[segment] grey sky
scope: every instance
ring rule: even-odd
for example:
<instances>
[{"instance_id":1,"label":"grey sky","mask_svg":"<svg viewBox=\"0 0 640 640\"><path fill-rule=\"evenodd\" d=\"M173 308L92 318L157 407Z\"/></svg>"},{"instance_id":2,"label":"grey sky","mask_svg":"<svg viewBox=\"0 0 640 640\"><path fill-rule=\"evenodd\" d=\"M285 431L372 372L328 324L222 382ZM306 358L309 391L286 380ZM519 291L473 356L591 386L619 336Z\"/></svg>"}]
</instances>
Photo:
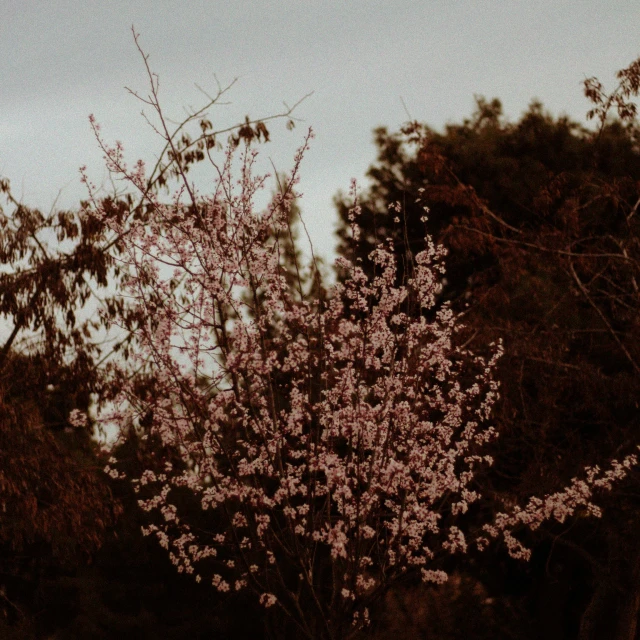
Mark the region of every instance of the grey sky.
<instances>
[{"instance_id":1,"label":"grey sky","mask_svg":"<svg viewBox=\"0 0 640 640\"><path fill-rule=\"evenodd\" d=\"M271 125L272 142L262 148L265 172L271 158L279 170L287 170L309 124L317 133L302 168L302 209L317 252L333 259L335 213L331 201L337 189L347 190L351 176L360 179L375 156L371 131L380 124L396 130L407 119L401 97L413 117L440 129L447 121L459 121L474 109L473 94L501 98L507 115L515 120L534 97L540 99L551 112L582 120L588 106L581 89L582 79L595 74L609 87L614 83L613 73L640 55L640 4L635 0L392 0L295 1L117 0L0 0L0 175L10 177L15 194L26 204L49 210L60 188L64 188L58 205L71 208L84 194L77 168L85 163L94 182L100 183L105 176L100 153L88 124L88 114L94 113L108 141L122 140L131 163L139 156L150 162L162 145L139 115L142 105L124 90L125 85L146 94L145 72L129 28L134 24L161 84L161 100L170 116L180 120L185 105L201 106L203 98L193 84L215 92L214 73L223 85L240 77L227 98L232 103L209 113L216 128L250 116L266 116L282 110L282 101L292 104L311 90L315 92L295 113L306 121L289 133L282 122ZM208 186L200 179L201 192Z\"/></svg>"}]
</instances>

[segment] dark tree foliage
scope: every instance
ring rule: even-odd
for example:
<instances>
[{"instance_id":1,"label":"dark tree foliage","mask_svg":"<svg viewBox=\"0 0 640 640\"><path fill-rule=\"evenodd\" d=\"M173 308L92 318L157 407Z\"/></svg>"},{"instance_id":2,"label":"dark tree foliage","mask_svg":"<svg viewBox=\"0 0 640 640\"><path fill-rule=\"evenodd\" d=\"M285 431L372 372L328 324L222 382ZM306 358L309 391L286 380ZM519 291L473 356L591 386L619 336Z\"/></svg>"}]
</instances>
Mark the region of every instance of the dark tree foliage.
<instances>
[{"instance_id":1,"label":"dark tree foliage","mask_svg":"<svg viewBox=\"0 0 640 640\"><path fill-rule=\"evenodd\" d=\"M13 355L5 364L0 381L0 479L2 515L0 519L0 572L2 588L0 606L6 621L24 626L30 617L25 609L42 610L42 578L62 575L88 560L103 543L109 527L113 526L121 510L119 503L113 499L106 477L102 472L104 463L85 429L74 429L65 421L70 408L86 407L86 401L61 376L56 386L48 384L41 364L37 359Z\"/></svg>"},{"instance_id":2,"label":"dark tree foliage","mask_svg":"<svg viewBox=\"0 0 640 640\"><path fill-rule=\"evenodd\" d=\"M600 127L595 133L563 117L555 119L534 101L516 124L504 119L500 102L478 98L474 116L439 133L414 122L395 135L380 127L374 134L379 157L368 173L371 183L360 199L363 238L355 255L350 255L348 213L353 204L340 194L335 200L341 218L339 251L371 270L367 256L377 243L391 237L402 271L400 278L411 277L411 260L425 231L420 219L428 206L427 231L448 249L446 285L440 298L464 316L467 329L460 339L478 349L501 336L506 347L501 370L502 398L493 415L501 437L496 445L494 469L483 479L483 493L507 501L545 492L575 476L584 464L598 464L629 451L640 441L640 296L637 283L640 277L640 134L631 97L638 94L638 61L618 74L621 84L610 97L593 78L585 82L585 92L592 101ZM547 528L536 546L543 577L529 576L529 606L539 610L540 632L550 637L604 638L602 624L610 638L633 638L640 605L640 546L638 542L638 474L606 500L605 517L597 523L575 519L568 526ZM566 585L565 594L551 607L542 604L558 581ZM607 119L611 107L617 107L619 120ZM387 209L387 202L401 203L401 212ZM581 590L579 583L587 581L591 591ZM546 586L534 586L542 578Z\"/></svg>"},{"instance_id":3,"label":"dark tree foliage","mask_svg":"<svg viewBox=\"0 0 640 640\"><path fill-rule=\"evenodd\" d=\"M118 274L106 249L109 243L102 229L82 211L60 211L47 216L14 200L8 180L0 180L0 192L5 195L6 205L0 208L0 257L3 267L0 277L0 313L5 334L0 349L0 470L3 516L0 520L0 586L4 595L0 607L7 621L28 626L35 612L43 609L40 588L43 578L74 570L100 547L121 510L118 502L113 498L103 469L105 462L91 436L91 426L75 429L68 420L72 410L88 411L94 397L108 398L110 390L103 380L100 362L104 355L96 337L123 303L113 296L102 295L110 278L116 283ZM101 318L82 309L91 300L106 311ZM126 345L126 335L117 346Z\"/></svg>"}]
</instances>

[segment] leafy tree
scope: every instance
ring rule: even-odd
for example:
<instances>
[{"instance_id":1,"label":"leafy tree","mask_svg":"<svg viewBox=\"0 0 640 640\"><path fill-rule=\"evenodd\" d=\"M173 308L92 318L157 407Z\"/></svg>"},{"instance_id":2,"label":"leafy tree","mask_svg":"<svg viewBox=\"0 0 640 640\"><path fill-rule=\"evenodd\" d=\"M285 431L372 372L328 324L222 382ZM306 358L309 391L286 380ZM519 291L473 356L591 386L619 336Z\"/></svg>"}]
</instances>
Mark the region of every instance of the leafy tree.
<instances>
[{"instance_id":1,"label":"leafy tree","mask_svg":"<svg viewBox=\"0 0 640 640\"><path fill-rule=\"evenodd\" d=\"M94 335L101 325L92 318L81 320L83 306L107 285L113 257L104 249L104 230L79 212L60 211L47 216L16 201L5 178L0 184L10 212L0 208L0 257L5 268L0 276L0 314L8 327L8 335L0 348L0 397L2 426L1 471L4 515L0 529L2 588L6 598L2 605L8 619L28 624L30 608L39 608L39 587L44 574L71 570L97 550L121 509L114 500L102 471L105 462L91 438L91 429L73 429L68 416L74 411L88 412L93 394L108 394L98 363L103 356ZM105 297L101 299L112 318L116 310L125 311L118 301ZM114 206L112 201L104 200L105 207Z\"/></svg>"},{"instance_id":2,"label":"leafy tree","mask_svg":"<svg viewBox=\"0 0 640 640\"><path fill-rule=\"evenodd\" d=\"M575 475L583 464L600 464L608 457L630 449L638 440L639 345L638 336L638 209L640 169L639 131L631 98L638 94L638 61L619 73L620 86L609 96L595 78L585 82L585 92L595 105L589 115L599 117L599 130L594 133L565 118L553 119L535 102L516 124L505 121L499 101L478 99L476 113L460 125L449 125L442 135L417 122L408 124L399 135L377 129L378 161L367 173L373 183L361 199L362 241L355 254L348 240L350 199L340 195L335 199L341 219L340 253L360 260L370 276L376 269L364 260L378 240L390 237L401 268L398 281L405 279L421 237L421 219L428 204L428 231L449 249L447 279L439 301L462 313L467 330L460 341L479 347L501 337L507 351L498 373L503 393L494 413L501 436L495 447L496 464L482 485L496 496L518 499L547 490ZM592 595L582 616L580 638L602 637L604 623L607 637L633 637L638 616L640 556L636 535L636 473L632 484L612 495L596 537L579 519L568 527L545 529L553 542L536 547L547 558L546 567L580 561L591 575ZM621 120L607 119L614 105ZM400 215L386 203L401 202Z\"/></svg>"}]
</instances>

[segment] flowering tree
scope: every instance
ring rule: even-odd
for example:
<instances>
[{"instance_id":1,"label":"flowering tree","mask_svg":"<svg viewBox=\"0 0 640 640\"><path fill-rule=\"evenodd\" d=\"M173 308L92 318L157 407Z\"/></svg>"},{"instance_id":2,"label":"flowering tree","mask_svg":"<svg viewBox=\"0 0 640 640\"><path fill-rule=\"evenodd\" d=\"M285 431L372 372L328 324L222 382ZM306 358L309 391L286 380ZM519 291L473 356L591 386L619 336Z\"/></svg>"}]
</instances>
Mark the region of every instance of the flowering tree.
<instances>
[{"instance_id":1,"label":"flowering tree","mask_svg":"<svg viewBox=\"0 0 640 640\"><path fill-rule=\"evenodd\" d=\"M439 583L447 579L441 559L448 554L465 553L471 544L483 549L492 538L503 537L512 556L526 558L527 551L514 535L521 526L536 528L546 518L564 519L580 507L597 516L591 492L622 477L637 458L631 455L605 472L589 468L565 490L504 511L479 529L469 528L466 514L480 498L473 481L479 466L493 462L481 449L496 434L487 421L498 395L493 373L503 349L497 343L488 361L455 344L459 321L446 304L433 314L445 252L428 238L399 283L393 248L382 241L369 255L375 275L367 276L359 261L338 260L346 279L324 295L309 293L309 280L317 277L316 263L285 265L284 243L292 238L291 208L303 156L313 136L310 129L286 184L263 212L255 210L255 197L269 176L254 176L257 154L246 139L243 148L231 141L221 165L206 151L217 174L212 195L201 195L177 168L182 182L168 205L148 189L143 161L128 169L121 144L109 148L95 128L110 170L139 190L151 214L124 223L94 200L92 213L122 238L121 261L128 272L123 292L139 310L138 347L128 365L146 371L151 383L142 394L134 380L124 386L113 411L103 417L122 426L143 425L162 451L172 454L133 480L142 508L160 516L144 530L157 538L179 570L210 581L221 592L251 588L266 608L282 612L305 638L344 638L368 624L369 608L401 575L418 570L424 581ZM356 184L352 182L351 239L357 244L359 236ZM150 100L165 125L155 92ZM399 221L403 208L392 204ZM240 179L233 179L237 161ZM117 478L117 468L106 469Z\"/></svg>"}]
</instances>

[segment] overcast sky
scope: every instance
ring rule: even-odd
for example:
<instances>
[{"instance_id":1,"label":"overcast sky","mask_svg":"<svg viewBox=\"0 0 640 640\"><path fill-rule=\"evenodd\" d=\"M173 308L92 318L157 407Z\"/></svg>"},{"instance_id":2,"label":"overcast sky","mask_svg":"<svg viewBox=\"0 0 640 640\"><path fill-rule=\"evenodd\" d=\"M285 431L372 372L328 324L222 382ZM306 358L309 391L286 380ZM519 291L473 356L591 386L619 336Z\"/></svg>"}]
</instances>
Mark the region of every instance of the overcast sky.
<instances>
[{"instance_id":1,"label":"overcast sky","mask_svg":"<svg viewBox=\"0 0 640 640\"><path fill-rule=\"evenodd\" d=\"M615 72L640 55L640 2L636 0L322 0L243 1L179 0L0 0L0 175L11 179L14 192L25 204L49 210L61 188L60 207L72 207L85 195L77 169L85 163L94 182L100 184L105 178L101 155L87 121L93 112L108 141L122 140L131 163L139 157L151 162L162 145L140 116L141 106L123 87L147 92L145 70L129 29L134 24L153 70L160 75L160 97L167 113L178 121L184 114L183 107L203 105L203 97L193 83L214 93L217 77L224 86L238 76L238 81L226 98L232 103L209 112L216 129L242 119L247 113L256 118L277 113L309 92L315 92L295 112L302 120L292 132L280 121L271 126L272 142L262 148L265 172L271 159L278 170L287 170L308 126L314 127L316 137L302 167L302 209L317 252L332 261L336 215L331 201L338 189L347 190L352 177L362 180L375 155L371 129L382 124L395 131L408 119L402 100L413 118L437 128L471 115L475 94L501 98L507 117L517 119L535 97L555 115L565 114L582 121L588 106L580 83L593 74L611 88ZM206 180L199 183L200 191L207 191Z\"/></svg>"}]
</instances>

